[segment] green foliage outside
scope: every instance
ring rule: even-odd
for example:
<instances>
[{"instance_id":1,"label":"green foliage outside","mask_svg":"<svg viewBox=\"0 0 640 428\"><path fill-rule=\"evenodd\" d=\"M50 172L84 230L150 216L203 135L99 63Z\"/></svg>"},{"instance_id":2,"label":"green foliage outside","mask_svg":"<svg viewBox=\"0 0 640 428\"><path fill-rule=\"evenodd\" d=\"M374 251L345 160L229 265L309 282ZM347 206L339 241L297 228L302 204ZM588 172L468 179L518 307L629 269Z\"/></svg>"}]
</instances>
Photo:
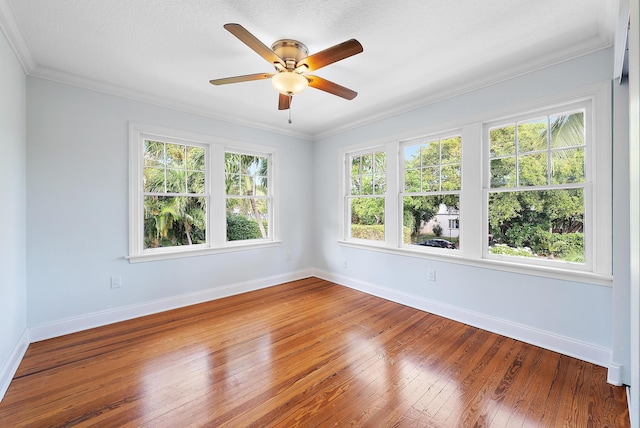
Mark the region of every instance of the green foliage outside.
<instances>
[{"instance_id":1,"label":"green foliage outside","mask_svg":"<svg viewBox=\"0 0 640 428\"><path fill-rule=\"evenodd\" d=\"M196 195L204 193L205 182L204 173L204 149L199 147L151 141L144 141L144 191L148 193L144 198L144 248L151 248L190 245L204 243L206 239L206 199ZM194 196L175 196L175 194L194 194Z\"/></svg>"},{"instance_id":2,"label":"green foliage outside","mask_svg":"<svg viewBox=\"0 0 640 428\"><path fill-rule=\"evenodd\" d=\"M226 217L226 232L228 241L258 239L262 237L260 228L257 222L251 220L244 216L235 214L230 214L228 213Z\"/></svg>"},{"instance_id":3,"label":"green foliage outside","mask_svg":"<svg viewBox=\"0 0 640 428\"><path fill-rule=\"evenodd\" d=\"M489 193L489 232L492 240L491 253L565 260L584 263L584 192L582 188L539 190L526 190L531 186L543 186L568 185L585 182L584 163L584 115L581 111L570 114L554 116L505 126L490 130L491 176L490 184L493 189L505 187L519 187L518 191L494 192Z\"/></svg>"},{"instance_id":4,"label":"green foliage outside","mask_svg":"<svg viewBox=\"0 0 640 428\"><path fill-rule=\"evenodd\" d=\"M203 147L146 140L144 144L144 179L143 183L144 199L144 249L200 244L206 243L206 229L207 217L205 173L205 151ZM225 153L225 179L227 199L227 240L255 239L267 237L269 212L268 199L268 158L234 153Z\"/></svg>"},{"instance_id":5,"label":"green foliage outside","mask_svg":"<svg viewBox=\"0 0 640 428\"><path fill-rule=\"evenodd\" d=\"M352 224L351 229L351 238L371 240L382 241L384 240L384 225L362 225ZM411 231L408 227L403 227L403 243L411 243Z\"/></svg>"},{"instance_id":6,"label":"green foliage outside","mask_svg":"<svg viewBox=\"0 0 640 428\"><path fill-rule=\"evenodd\" d=\"M351 229L351 238L371 240L382 241L384 240L384 225L364 225L352 224Z\"/></svg>"}]
</instances>

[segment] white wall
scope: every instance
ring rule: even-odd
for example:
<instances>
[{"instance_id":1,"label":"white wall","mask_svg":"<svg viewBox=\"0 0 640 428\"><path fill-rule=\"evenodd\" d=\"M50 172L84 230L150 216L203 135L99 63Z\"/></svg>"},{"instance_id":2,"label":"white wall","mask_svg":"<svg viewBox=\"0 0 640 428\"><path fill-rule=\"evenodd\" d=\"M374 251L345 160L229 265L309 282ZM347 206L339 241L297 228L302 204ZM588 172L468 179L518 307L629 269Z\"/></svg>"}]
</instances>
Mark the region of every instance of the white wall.
<instances>
[{"instance_id":1,"label":"white wall","mask_svg":"<svg viewBox=\"0 0 640 428\"><path fill-rule=\"evenodd\" d=\"M545 340L559 338L567 345L607 351L599 355L609 355L612 347L612 287L531 276L343 246L337 242L339 235L339 189L341 177L339 152L342 147L406 133L410 130L460 120L466 117L523 103L611 79L613 59L613 51L605 50L443 101L390 118L324 138L314 144L315 204L316 220L316 265L322 274L340 281L413 301L417 301L477 320L486 317L486 325L499 324L507 329L512 327L521 333L544 336ZM437 282L426 282L427 269L437 269ZM342 268L342 259L348 259L348 268ZM626 194L624 188L615 190Z\"/></svg>"},{"instance_id":2,"label":"white wall","mask_svg":"<svg viewBox=\"0 0 640 428\"><path fill-rule=\"evenodd\" d=\"M28 325L37 329L43 325L189 294L221 289L238 284L253 284L266 278L279 278L291 272L309 269L312 265L312 252L308 250L309 234L312 228L309 165L311 161L311 143L295 138L232 124L45 80L29 77L27 81L27 140L27 216L28 314ZM144 123L275 147L279 152L281 246L187 258L131 264L123 258L128 254L128 121ZM122 289L110 289L110 275L122 276ZM293 254L293 260L286 260L287 251Z\"/></svg>"},{"instance_id":3,"label":"white wall","mask_svg":"<svg viewBox=\"0 0 640 428\"><path fill-rule=\"evenodd\" d=\"M4 392L6 376L12 376L15 364L16 352L27 326L26 321L27 306L26 299L26 189L25 185L26 171L26 77L9 44L0 31L0 151L1 155L0 178L0 222L3 226L0 250L0 398Z\"/></svg>"}]
</instances>

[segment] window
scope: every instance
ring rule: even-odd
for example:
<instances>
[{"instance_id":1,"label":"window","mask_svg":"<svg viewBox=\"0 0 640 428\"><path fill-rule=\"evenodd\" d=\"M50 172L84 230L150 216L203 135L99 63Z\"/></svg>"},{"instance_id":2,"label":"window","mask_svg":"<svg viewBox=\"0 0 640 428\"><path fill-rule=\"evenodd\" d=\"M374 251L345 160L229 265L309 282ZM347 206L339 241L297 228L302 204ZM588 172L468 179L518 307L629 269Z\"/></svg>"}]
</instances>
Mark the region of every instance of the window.
<instances>
[{"instance_id":1,"label":"window","mask_svg":"<svg viewBox=\"0 0 640 428\"><path fill-rule=\"evenodd\" d=\"M488 164L488 227L489 231L488 254L495 255L515 256L585 264L585 235L586 193L587 182L585 163L586 144L585 109L556 111L541 116L487 126L489 151Z\"/></svg>"},{"instance_id":2,"label":"window","mask_svg":"<svg viewBox=\"0 0 640 428\"><path fill-rule=\"evenodd\" d=\"M373 249L515 272L611 285L611 237L611 92L608 82L573 91L573 95L553 97L511 110L483 114L467 121L456 121L454 132L450 124L443 124L441 129L433 128L414 138L392 140L369 148L365 143L343 149L345 184L341 202L344 236L343 245L368 246Z\"/></svg>"},{"instance_id":3,"label":"window","mask_svg":"<svg viewBox=\"0 0 640 428\"><path fill-rule=\"evenodd\" d=\"M459 247L459 221L457 217L460 203L461 181L461 135L450 135L409 142L402 144L403 162L403 193L402 197L403 211L403 244L414 244L426 247L433 247L455 249Z\"/></svg>"},{"instance_id":4,"label":"window","mask_svg":"<svg viewBox=\"0 0 640 428\"><path fill-rule=\"evenodd\" d=\"M348 215L350 227L349 232L349 238L379 241L385 241L385 196L387 188L386 167L386 153L382 151L371 151L371 152L349 155L348 160L350 167L350 173L348 178L349 190L347 197Z\"/></svg>"},{"instance_id":5,"label":"window","mask_svg":"<svg viewBox=\"0 0 640 428\"><path fill-rule=\"evenodd\" d=\"M274 205L274 167L275 149L238 142L229 142L211 137L146 125L130 124L130 252L128 258L131 262L162 259L237 249L243 246L262 246L275 244Z\"/></svg>"},{"instance_id":6,"label":"window","mask_svg":"<svg viewBox=\"0 0 640 428\"><path fill-rule=\"evenodd\" d=\"M226 217L226 241L231 241L255 239L269 239L270 212L269 179L269 157L230 152L226 152L225 157Z\"/></svg>"}]
</instances>

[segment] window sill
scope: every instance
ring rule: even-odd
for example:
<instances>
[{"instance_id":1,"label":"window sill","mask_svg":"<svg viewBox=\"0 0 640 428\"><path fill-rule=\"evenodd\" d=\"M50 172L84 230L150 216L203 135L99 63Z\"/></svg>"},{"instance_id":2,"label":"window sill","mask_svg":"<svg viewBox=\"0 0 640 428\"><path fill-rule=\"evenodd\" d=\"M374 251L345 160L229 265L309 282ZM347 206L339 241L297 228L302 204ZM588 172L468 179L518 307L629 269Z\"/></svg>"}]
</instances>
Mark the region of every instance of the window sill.
<instances>
[{"instance_id":1,"label":"window sill","mask_svg":"<svg viewBox=\"0 0 640 428\"><path fill-rule=\"evenodd\" d=\"M266 248L274 247L280 245L282 241L272 241L264 242L239 243L228 244L223 247L202 247L191 249L170 249L148 253L125 256L129 263L137 263L189 257L194 257L215 254Z\"/></svg>"},{"instance_id":2,"label":"window sill","mask_svg":"<svg viewBox=\"0 0 640 428\"><path fill-rule=\"evenodd\" d=\"M420 250L415 250L407 248L392 248L380 245L339 240L338 243L342 246L386 253L459 264L469 266L515 273L591 284L609 287L613 286L613 276L584 271L573 270L546 266L526 265L515 262L499 260L466 258L461 254L450 254L442 252L428 252Z\"/></svg>"}]
</instances>

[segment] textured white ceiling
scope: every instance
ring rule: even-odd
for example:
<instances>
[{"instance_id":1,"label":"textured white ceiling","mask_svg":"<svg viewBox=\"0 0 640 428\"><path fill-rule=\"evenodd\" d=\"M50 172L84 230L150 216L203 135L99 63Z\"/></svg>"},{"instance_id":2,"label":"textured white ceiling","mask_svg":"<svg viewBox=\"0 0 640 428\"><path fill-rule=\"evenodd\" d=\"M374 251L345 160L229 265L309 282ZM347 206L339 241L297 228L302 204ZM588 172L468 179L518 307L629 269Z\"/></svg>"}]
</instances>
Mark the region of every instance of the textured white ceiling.
<instances>
[{"instance_id":1,"label":"textured white ceiling","mask_svg":"<svg viewBox=\"0 0 640 428\"><path fill-rule=\"evenodd\" d=\"M619 1L599 0L336 0L297 1L213 0L160 1L156 0L0 0L0 21L30 74L75 84L250 125L313 138L377 118L384 117L535 69L613 45ZM365 52L318 70L315 74L359 92L352 102L311 88L292 100L292 124L287 124L287 111L277 111L277 95L268 80L213 87L209 79L272 71L273 67L222 27L231 21L242 25L268 46L280 38L298 39L313 53L354 37L362 43Z\"/></svg>"}]
</instances>

